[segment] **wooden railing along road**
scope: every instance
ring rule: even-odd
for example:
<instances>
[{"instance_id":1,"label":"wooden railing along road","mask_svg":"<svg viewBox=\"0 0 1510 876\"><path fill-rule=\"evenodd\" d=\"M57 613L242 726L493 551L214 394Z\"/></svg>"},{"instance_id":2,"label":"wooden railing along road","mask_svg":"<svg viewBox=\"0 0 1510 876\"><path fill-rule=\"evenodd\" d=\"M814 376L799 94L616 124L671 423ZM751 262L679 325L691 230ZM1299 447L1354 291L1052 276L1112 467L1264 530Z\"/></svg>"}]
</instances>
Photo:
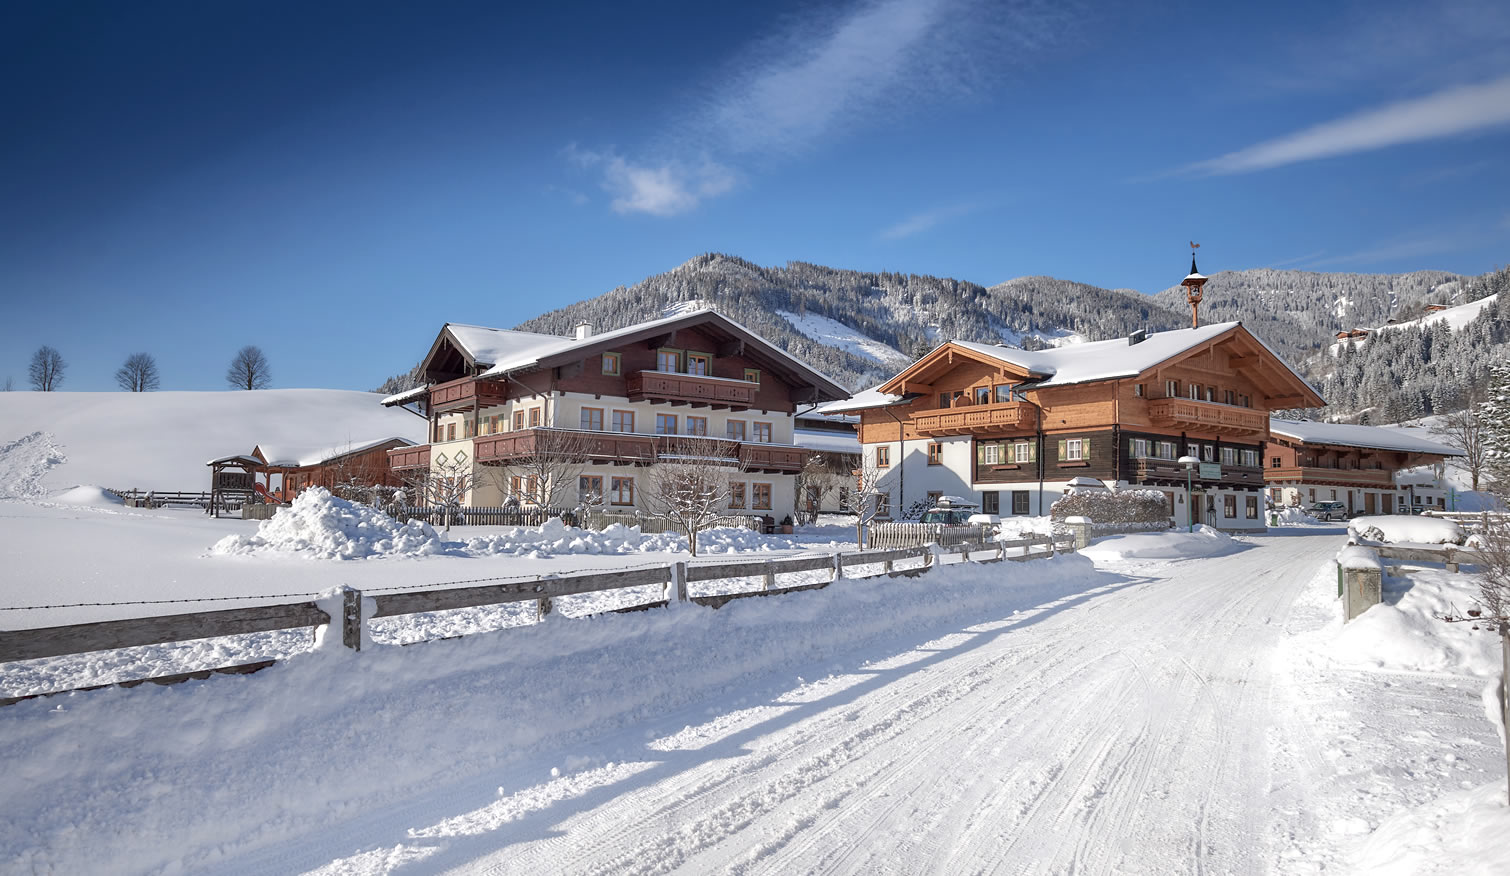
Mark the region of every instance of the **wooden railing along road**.
<instances>
[{"instance_id":1,"label":"wooden railing along road","mask_svg":"<svg viewBox=\"0 0 1510 876\"><path fill-rule=\"evenodd\" d=\"M359 652L362 626L368 619L436 611L534 601L542 616L551 612L554 598L649 585L662 586L662 599L618 611L664 606L675 600L717 608L734 599L772 595L826 587L846 576L846 568L879 566L881 571L849 577L914 576L935 567L951 554L964 562L1022 561L1046 557L1072 549L1073 539L1034 535L1024 539L943 547L932 545L894 550L828 554L728 563L689 564L682 561L665 567L609 571L574 576L505 580L473 586L370 594L376 609L365 618L362 613L363 592L348 588L339 621L313 600L299 602L31 629L0 631L0 663L234 635L341 624L343 644ZM145 683L171 684L216 673L246 674L274 664L274 660L119 682L127 687ZM759 577L763 589L695 597L688 595L688 583ZM829 570L829 581L777 588L776 575ZM918 569L894 570L894 562L922 559ZM0 698L1 705L50 694ZM1008 550L1022 548L1021 556L1007 556Z\"/></svg>"}]
</instances>

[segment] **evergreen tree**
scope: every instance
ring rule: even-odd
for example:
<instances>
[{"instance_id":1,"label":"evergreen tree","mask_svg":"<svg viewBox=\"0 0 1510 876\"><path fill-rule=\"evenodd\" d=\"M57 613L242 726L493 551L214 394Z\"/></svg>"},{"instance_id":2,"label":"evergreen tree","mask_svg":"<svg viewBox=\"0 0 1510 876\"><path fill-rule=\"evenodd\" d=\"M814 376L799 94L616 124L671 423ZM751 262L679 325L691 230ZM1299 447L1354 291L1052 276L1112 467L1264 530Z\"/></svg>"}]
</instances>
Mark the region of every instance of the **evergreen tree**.
<instances>
[{"instance_id":1,"label":"evergreen tree","mask_svg":"<svg viewBox=\"0 0 1510 876\"><path fill-rule=\"evenodd\" d=\"M1481 406L1481 421L1483 425L1486 454L1486 468L1491 488L1503 501L1510 502L1510 360L1502 358L1491 365L1488 398Z\"/></svg>"}]
</instances>

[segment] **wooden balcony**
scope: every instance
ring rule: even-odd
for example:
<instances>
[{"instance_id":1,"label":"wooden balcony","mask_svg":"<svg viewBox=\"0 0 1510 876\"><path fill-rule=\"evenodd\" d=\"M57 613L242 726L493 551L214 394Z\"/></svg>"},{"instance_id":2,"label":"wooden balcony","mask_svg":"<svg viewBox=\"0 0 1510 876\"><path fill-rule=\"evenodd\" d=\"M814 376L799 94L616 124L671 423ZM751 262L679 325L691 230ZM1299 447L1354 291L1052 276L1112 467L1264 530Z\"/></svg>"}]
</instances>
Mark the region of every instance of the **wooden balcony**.
<instances>
[{"instance_id":1,"label":"wooden balcony","mask_svg":"<svg viewBox=\"0 0 1510 876\"><path fill-rule=\"evenodd\" d=\"M651 371L641 371L626 376L626 393L629 401L665 402L674 405L686 404L696 407L708 407L716 409L744 410L752 406L758 385L741 380Z\"/></svg>"},{"instance_id":2,"label":"wooden balcony","mask_svg":"<svg viewBox=\"0 0 1510 876\"><path fill-rule=\"evenodd\" d=\"M1265 480L1276 482L1298 482L1310 484L1371 487L1375 488L1394 489L1393 470L1385 468L1377 469L1335 468L1320 466L1289 466L1264 469Z\"/></svg>"},{"instance_id":3,"label":"wooden balcony","mask_svg":"<svg viewBox=\"0 0 1510 876\"><path fill-rule=\"evenodd\" d=\"M429 444L397 448L388 451L389 468L394 471L401 471L419 469L426 469L430 467L431 448Z\"/></svg>"},{"instance_id":4,"label":"wooden balcony","mask_svg":"<svg viewBox=\"0 0 1510 876\"><path fill-rule=\"evenodd\" d=\"M911 414L912 425L919 434L930 437L973 434L987 434L1013 431L1030 430L1036 427L1037 409L1030 404L1019 402L964 406Z\"/></svg>"},{"instance_id":5,"label":"wooden balcony","mask_svg":"<svg viewBox=\"0 0 1510 876\"><path fill-rule=\"evenodd\" d=\"M471 409L475 404L484 407L502 404L507 400L507 389L505 384L492 381L480 381L474 378L468 377L437 385L430 390L430 406L433 411L450 411L462 409Z\"/></svg>"},{"instance_id":6,"label":"wooden balcony","mask_svg":"<svg viewBox=\"0 0 1510 876\"><path fill-rule=\"evenodd\" d=\"M1150 419L1156 424L1188 430L1216 432L1226 435L1268 435L1268 412L1211 402L1174 398L1164 398L1150 401L1148 407Z\"/></svg>"},{"instance_id":7,"label":"wooden balcony","mask_svg":"<svg viewBox=\"0 0 1510 876\"><path fill-rule=\"evenodd\" d=\"M563 454L581 457L594 464L645 465L685 458L712 460L747 471L770 473L795 473L801 469L805 455L803 449L789 445L746 443L708 437L607 433L573 430L531 429L474 438L474 458L482 464L508 464L554 448Z\"/></svg>"}]
</instances>

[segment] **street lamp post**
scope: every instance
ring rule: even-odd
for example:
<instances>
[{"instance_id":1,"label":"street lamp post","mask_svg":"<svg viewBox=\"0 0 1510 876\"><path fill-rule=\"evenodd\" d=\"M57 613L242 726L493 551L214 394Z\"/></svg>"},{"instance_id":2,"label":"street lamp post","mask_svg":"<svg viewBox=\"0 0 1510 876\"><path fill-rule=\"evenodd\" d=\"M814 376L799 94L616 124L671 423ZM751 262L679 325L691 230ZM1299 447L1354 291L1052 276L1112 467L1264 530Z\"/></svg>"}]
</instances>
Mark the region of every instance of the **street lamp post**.
<instances>
[{"instance_id":1,"label":"street lamp post","mask_svg":"<svg viewBox=\"0 0 1510 876\"><path fill-rule=\"evenodd\" d=\"M1199 464L1200 460L1193 456L1186 455L1179 458L1177 463L1184 465L1187 475L1187 532L1193 532L1194 502L1192 478L1194 466Z\"/></svg>"}]
</instances>

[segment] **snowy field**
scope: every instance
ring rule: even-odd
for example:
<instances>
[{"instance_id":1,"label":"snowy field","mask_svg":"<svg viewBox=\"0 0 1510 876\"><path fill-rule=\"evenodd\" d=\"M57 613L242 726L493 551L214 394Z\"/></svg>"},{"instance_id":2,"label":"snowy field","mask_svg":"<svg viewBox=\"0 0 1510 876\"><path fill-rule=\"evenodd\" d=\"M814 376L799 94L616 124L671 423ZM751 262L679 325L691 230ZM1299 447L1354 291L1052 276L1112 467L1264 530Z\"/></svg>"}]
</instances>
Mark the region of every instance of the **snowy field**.
<instances>
[{"instance_id":1,"label":"snowy field","mask_svg":"<svg viewBox=\"0 0 1510 876\"><path fill-rule=\"evenodd\" d=\"M1102 540L1087 557L944 568L917 579L876 579L712 609L690 606L582 619L556 614L539 624L406 647L306 651L256 675L27 701L0 710L0 749L13 775L0 789L0 873L68 872L363 873L911 873L915 872L1148 873L1503 872L1510 820L1502 801L1503 752L1483 699L1496 658L1489 642L1429 620L1430 608L1459 597L1469 578L1436 570L1389 581L1385 602L1344 629L1338 619L1331 559L1344 541L1340 527L1290 527L1265 536L1139 535ZM308 565L433 567L487 560L430 556L421 560L301 561ZM1205 556L1160 557L1151 542L1207 538Z\"/></svg>"}]
</instances>

